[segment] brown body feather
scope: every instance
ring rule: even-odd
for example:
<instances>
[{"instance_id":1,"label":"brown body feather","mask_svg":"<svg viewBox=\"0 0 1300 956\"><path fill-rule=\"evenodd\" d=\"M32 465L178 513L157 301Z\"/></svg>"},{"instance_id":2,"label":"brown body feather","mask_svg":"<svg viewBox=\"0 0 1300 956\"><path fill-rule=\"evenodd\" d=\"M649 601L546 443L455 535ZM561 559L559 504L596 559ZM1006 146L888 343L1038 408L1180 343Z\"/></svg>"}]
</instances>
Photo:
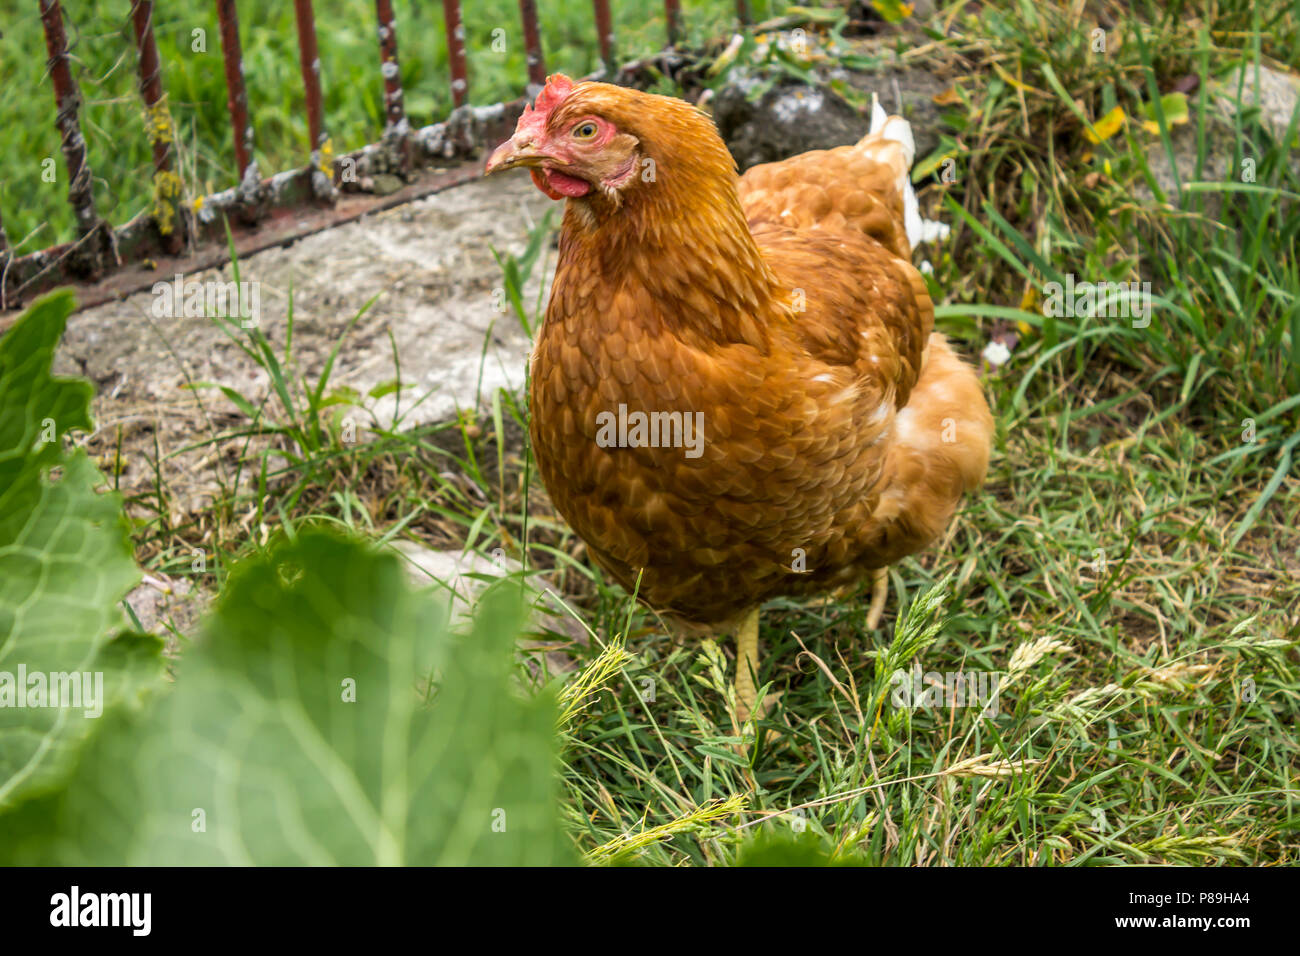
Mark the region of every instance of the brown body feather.
<instances>
[{"instance_id":1,"label":"brown body feather","mask_svg":"<svg viewBox=\"0 0 1300 956\"><path fill-rule=\"evenodd\" d=\"M532 361L530 405L534 454L551 499L603 568L653 607L696 623L722 624L773 596L812 593L852 581L924 547L943 531L963 491L979 484L987 464L991 419L977 379L932 330L933 308L922 278L910 263L900 188L908 166L900 145L875 135L859 144L753 168L742 178L707 117L681 101L595 84L580 84L557 111L556 124L588 111L607 117L638 138L653 178L628 197L597 197L567 205L553 292ZM617 414L621 405L629 412L702 414L703 442L699 458L680 447L600 447L600 413Z\"/></svg>"}]
</instances>

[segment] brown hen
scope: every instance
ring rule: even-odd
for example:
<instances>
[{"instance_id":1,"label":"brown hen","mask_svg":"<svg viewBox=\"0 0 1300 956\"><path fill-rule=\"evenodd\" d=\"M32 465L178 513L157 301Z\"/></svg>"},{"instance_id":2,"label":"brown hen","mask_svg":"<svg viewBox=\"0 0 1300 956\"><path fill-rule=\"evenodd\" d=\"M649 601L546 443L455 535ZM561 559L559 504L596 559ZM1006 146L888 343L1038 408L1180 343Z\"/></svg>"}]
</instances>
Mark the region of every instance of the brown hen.
<instances>
[{"instance_id":1,"label":"brown hen","mask_svg":"<svg viewBox=\"0 0 1300 956\"><path fill-rule=\"evenodd\" d=\"M875 628L885 597L883 568L933 542L945 528L963 491L977 488L987 468L992 420L978 379L933 329L933 304L909 254L921 224L908 183L913 147L907 122L877 112L872 131L858 144L755 167L741 177L708 116L681 100L555 75L487 165L487 173L522 165L547 195L567 200L553 290L532 358L530 407L533 450L550 498L605 570L653 608L695 625L737 629L737 712L743 722L756 708L758 609L769 598L820 592L876 576L869 626Z\"/></svg>"}]
</instances>

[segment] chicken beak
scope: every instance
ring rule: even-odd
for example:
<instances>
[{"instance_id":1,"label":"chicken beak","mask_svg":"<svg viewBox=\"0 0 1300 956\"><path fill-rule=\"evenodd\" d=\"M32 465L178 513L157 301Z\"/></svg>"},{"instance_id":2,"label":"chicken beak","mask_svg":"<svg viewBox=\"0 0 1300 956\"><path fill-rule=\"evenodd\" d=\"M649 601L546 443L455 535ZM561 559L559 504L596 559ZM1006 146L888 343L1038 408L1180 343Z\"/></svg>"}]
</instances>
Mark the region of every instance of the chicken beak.
<instances>
[{"instance_id":1,"label":"chicken beak","mask_svg":"<svg viewBox=\"0 0 1300 956\"><path fill-rule=\"evenodd\" d=\"M484 175L488 175L501 170L506 170L518 167L537 168L549 157L536 149L528 139L519 142L513 137L500 145L491 155L486 163Z\"/></svg>"}]
</instances>

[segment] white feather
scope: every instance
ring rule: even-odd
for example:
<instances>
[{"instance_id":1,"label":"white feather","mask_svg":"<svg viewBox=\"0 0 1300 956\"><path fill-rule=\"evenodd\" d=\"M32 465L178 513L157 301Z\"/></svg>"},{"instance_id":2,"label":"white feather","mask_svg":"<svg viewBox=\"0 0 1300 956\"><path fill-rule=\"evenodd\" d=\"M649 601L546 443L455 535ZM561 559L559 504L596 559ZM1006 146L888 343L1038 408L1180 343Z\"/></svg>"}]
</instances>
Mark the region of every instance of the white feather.
<instances>
[{"instance_id":1,"label":"white feather","mask_svg":"<svg viewBox=\"0 0 1300 956\"><path fill-rule=\"evenodd\" d=\"M903 147L907 164L910 169L915 156L915 142L909 122L900 116L894 116L887 120L880 131L883 138L900 143Z\"/></svg>"},{"instance_id":2,"label":"white feather","mask_svg":"<svg viewBox=\"0 0 1300 956\"><path fill-rule=\"evenodd\" d=\"M873 134L879 132L884 126L888 119L887 115L884 110L880 105L877 95L873 92L872 97L872 113L869 133Z\"/></svg>"},{"instance_id":3,"label":"white feather","mask_svg":"<svg viewBox=\"0 0 1300 956\"><path fill-rule=\"evenodd\" d=\"M916 194L907 175L902 175L898 187L903 194L905 227L910 245L914 248L919 243L945 239L951 231L945 223L923 219L920 214ZM900 116L889 117L881 106L877 95L873 92L871 119L869 134L878 134L884 138L898 143L903 147L906 163L910 170L915 157L915 140L909 122Z\"/></svg>"}]
</instances>

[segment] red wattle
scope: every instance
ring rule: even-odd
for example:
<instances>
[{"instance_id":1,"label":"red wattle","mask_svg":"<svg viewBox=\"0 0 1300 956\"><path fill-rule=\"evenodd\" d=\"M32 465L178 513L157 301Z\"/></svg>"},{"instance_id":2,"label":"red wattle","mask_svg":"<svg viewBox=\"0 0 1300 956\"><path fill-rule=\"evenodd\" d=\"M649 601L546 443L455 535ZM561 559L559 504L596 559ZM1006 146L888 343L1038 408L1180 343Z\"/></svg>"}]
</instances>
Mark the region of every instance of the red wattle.
<instances>
[{"instance_id":1,"label":"red wattle","mask_svg":"<svg viewBox=\"0 0 1300 956\"><path fill-rule=\"evenodd\" d=\"M553 200L558 200L566 198L579 198L588 194L592 188L590 184L584 180L550 169L540 170L535 168L529 170L536 187Z\"/></svg>"},{"instance_id":2,"label":"red wattle","mask_svg":"<svg viewBox=\"0 0 1300 956\"><path fill-rule=\"evenodd\" d=\"M553 200L559 200L566 197L551 188L545 177L539 169L534 168L529 170L532 179L537 188Z\"/></svg>"}]
</instances>

